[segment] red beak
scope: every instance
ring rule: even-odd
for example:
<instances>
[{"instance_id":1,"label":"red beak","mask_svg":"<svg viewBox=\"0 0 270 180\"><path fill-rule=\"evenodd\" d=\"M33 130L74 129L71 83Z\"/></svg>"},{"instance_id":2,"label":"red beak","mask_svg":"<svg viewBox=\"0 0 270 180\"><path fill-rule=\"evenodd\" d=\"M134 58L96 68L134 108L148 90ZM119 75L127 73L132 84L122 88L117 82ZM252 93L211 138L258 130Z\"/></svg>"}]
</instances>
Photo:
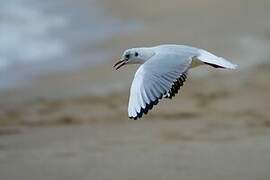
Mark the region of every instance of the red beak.
<instances>
[{"instance_id":1,"label":"red beak","mask_svg":"<svg viewBox=\"0 0 270 180\"><path fill-rule=\"evenodd\" d=\"M116 71L117 70L121 67L125 65L127 61L125 60L121 60L117 62L116 62L113 67L116 67Z\"/></svg>"}]
</instances>

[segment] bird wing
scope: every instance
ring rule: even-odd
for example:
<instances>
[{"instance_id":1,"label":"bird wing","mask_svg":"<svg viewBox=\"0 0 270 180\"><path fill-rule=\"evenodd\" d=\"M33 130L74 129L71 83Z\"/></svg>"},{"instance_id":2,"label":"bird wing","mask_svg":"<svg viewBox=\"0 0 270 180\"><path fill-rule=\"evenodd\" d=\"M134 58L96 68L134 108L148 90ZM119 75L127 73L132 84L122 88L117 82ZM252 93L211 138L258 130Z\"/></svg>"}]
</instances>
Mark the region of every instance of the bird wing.
<instances>
[{"instance_id":1,"label":"bird wing","mask_svg":"<svg viewBox=\"0 0 270 180\"><path fill-rule=\"evenodd\" d=\"M180 89L181 86L183 86L185 81L186 81L187 77L187 72L185 72L175 81L174 81L170 89L164 97L165 98L173 99L171 98L175 96L175 94L177 94Z\"/></svg>"},{"instance_id":2,"label":"bird wing","mask_svg":"<svg viewBox=\"0 0 270 180\"><path fill-rule=\"evenodd\" d=\"M159 53L161 54L156 54L138 68L131 86L130 93L128 112L130 118L135 120L138 118L142 117L143 114L147 114L148 111L152 109L154 105L156 105L163 96L170 98L174 95L183 84L186 78L187 72L191 65L193 55L189 53L176 54L168 53Z\"/></svg>"},{"instance_id":3,"label":"bird wing","mask_svg":"<svg viewBox=\"0 0 270 180\"><path fill-rule=\"evenodd\" d=\"M200 49L198 50L199 54L200 55L196 56L195 60L198 60L206 64L216 68L221 68L232 69L236 69L237 67L237 65L233 64L227 60L221 57L219 57L207 51Z\"/></svg>"}]
</instances>

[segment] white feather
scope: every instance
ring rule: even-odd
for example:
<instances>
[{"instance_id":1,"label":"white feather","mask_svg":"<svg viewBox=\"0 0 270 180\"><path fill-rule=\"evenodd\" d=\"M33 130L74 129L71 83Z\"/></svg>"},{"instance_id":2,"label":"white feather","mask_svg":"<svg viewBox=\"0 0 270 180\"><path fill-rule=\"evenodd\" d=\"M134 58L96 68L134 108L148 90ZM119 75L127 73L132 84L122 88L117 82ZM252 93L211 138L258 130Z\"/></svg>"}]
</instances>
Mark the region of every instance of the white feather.
<instances>
[{"instance_id":1,"label":"white feather","mask_svg":"<svg viewBox=\"0 0 270 180\"><path fill-rule=\"evenodd\" d=\"M201 55L197 56L197 59L204 62L216 65L229 69L236 69L237 65L233 64L227 60L221 57L218 57L212 54L211 53L204 50L198 50L200 54Z\"/></svg>"},{"instance_id":2,"label":"white feather","mask_svg":"<svg viewBox=\"0 0 270 180\"><path fill-rule=\"evenodd\" d=\"M160 97L170 94L169 92L172 86L177 80L181 75L186 74L188 70L195 64L195 66L204 64L205 63L216 65L225 68L231 69L235 69L236 65L220 57L218 57L204 50L199 49L191 47L180 45L161 45L156 47L146 48L139 48L131 49L139 51L141 57L145 57L145 59L140 59L143 63L138 69L135 74L134 79L131 86L130 93L130 97L129 101L128 110L129 117L136 119L142 115L142 113L145 113L149 110L146 108L151 108L153 104L158 102ZM186 80L182 77L182 81Z\"/></svg>"}]
</instances>

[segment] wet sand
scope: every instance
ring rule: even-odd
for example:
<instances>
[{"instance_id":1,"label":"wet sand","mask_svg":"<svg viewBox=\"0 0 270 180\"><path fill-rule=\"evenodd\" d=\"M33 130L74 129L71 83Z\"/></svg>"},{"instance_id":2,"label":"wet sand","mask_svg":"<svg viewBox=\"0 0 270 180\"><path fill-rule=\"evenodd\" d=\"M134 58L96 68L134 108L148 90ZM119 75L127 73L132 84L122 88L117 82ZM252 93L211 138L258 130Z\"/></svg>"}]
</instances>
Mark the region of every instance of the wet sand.
<instances>
[{"instance_id":1,"label":"wet sand","mask_svg":"<svg viewBox=\"0 0 270 180\"><path fill-rule=\"evenodd\" d=\"M268 1L251 2L247 1L214 1L206 0L198 2L194 0L166 3L162 1L139 1L129 2L118 0L103 0L104 4L113 15L129 19L136 19L145 24L145 31L117 36L96 46L105 51L113 47L114 55L109 63L75 72L56 74L38 77L24 86L1 94L0 111L0 179L10 180L21 179L129 179L203 179L268 180L270 176L269 170L270 164L270 97L269 93L270 59L268 47L270 42L270 26L262 20L270 17ZM140 121L132 121L127 118L127 105L129 88L136 66L127 67L120 71L113 71L111 66L125 47L158 44L164 42L185 43L208 49L237 63L240 68L235 71L223 71L205 67L191 70L187 82L178 95L172 100L164 100ZM153 2L162 4L152 9Z\"/></svg>"}]
</instances>

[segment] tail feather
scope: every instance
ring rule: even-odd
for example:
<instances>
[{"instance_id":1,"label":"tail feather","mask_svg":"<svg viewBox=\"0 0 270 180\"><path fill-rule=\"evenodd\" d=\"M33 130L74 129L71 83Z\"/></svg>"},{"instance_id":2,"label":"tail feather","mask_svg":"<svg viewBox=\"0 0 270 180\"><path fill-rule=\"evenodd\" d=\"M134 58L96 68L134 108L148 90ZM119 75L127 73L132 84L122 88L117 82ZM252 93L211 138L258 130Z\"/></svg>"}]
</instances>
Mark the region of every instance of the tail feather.
<instances>
[{"instance_id":1,"label":"tail feather","mask_svg":"<svg viewBox=\"0 0 270 180\"><path fill-rule=\"evenodd\" d=\"M216 68L221 68L232 69L236 69L237 67L237 65L232 63L225 59L221 57L218 57L212 54L211 53L204 50L199 50L200 54L197 58L199 60L208 65L212 66Z\"/></svg>"}]
</instances>

